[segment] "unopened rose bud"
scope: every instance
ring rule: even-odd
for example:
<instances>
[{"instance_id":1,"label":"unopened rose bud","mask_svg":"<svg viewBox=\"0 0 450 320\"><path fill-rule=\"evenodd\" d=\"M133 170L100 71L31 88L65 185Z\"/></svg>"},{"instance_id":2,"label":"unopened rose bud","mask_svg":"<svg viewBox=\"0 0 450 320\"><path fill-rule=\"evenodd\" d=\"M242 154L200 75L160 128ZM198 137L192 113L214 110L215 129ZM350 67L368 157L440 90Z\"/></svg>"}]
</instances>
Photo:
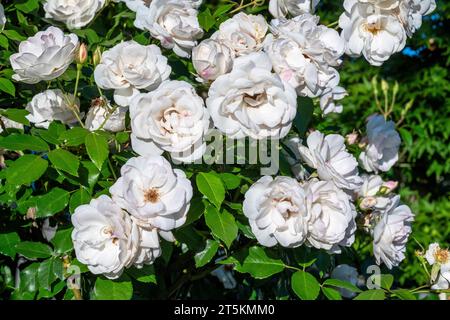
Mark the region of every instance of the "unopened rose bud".
<instances>
[{"instance_id":1,"label":"unopened rose bud","mask_svg":"<svg viewBox=\"0 0 450 320\"><path fill-rule=\"evenodd\" d=\"M367 210L373 208L377 203L377 199L374 197L366 197L361 201L360 206L360 208L363 210Z\"/></svg>"},{"instance_id":2,"label":"unopened rose bud","mask_svg":"<svg viewBox=\"0 0 450 320\"><path fill-rule=\"evenodd\" d=\"M93 65L96 66L101 62L101 58L102 54L100 47L97 47L94 52L93 55Z\"/></svg>"},{"instance_id":3,"label":"unopened rose bud","mask_svg":"<svg viewBox=\"0 0 450 320\"><path fill-rule=\"evenodd\" d=\"M393 190L397 188L398 184L398 182L396 181L388 181L384 183L383 184L380 188L380 190L379 192L384 195L386 195L393 191Z\"/></svg>"},{"instance_id":4,"label":"unopened rose bud","mask_svg":"<svg viewBox=\"0 0 450 320\"><path fill-rule=\"evenodd\" d=\"M76 60L77 64L84 64L87 60L88 53L87 46L83 43L79 46L77 58Z\"/></svg>"},{"instance_id":5,"label":"unopened rose bud","mask_svg":"<svg viewBox=\"0 0 450 320\"><path fill-rule=\"evenodd\" d=\"M358 134L356 132L352 132L351 134L346 135L346 140L349 145L353 145L357 142L358 138Z\"/></svg>"}]
</instances>

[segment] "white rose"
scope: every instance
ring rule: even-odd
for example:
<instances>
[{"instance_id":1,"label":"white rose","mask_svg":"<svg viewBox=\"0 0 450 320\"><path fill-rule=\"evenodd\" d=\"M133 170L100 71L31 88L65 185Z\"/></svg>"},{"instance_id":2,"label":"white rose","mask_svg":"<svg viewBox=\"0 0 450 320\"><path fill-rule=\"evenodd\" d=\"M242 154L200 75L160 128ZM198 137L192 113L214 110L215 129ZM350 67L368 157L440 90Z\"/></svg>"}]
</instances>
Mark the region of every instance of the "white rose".
<instances>
[{"instance_id":1,"label":"white rose","mask_svg":"<svg viewBox=\"0 0 450 320\"><path fill-rule=\"evenodd\" d=\"M219 76L227 73L231 71L233 64L233 58L231 50L226 46L212 39L208 39L203 41L196 47L192 50L192 57L193 65L201 79L208 80L215 80Z\"/></svg>"},{"instance_id":2,"label":"white rose","mask_svg":"<svg viewBox=\"0 0 450 320\"><path fill-rule=\"evenodd\" d=\"M340 246L351 246L354 241L354 234L356 230L356 225L355 218L357 214L354 206L351 202L347 194L331 182L314 179L305 184L307 209L311 217L309 221L307 243L312 246L318 249L324 249L337 254L341 251Z\"/></svg>"},{"instance_id":3,"label":"white rose","mask_svg":"<svg viewBox=\"0 0 450 320\"><path fill-rule=\"evenodd\" d=\"M3 5L0 2L0 31L2 31L3 30L7 20L5 14Z\"/></svg>"},{"instance_id":4,"label":"white rose","mask_svg":"<svg viewBox=\"0 0 450 320\"><path fill-rule=\"evenodd\" d=\"M363 183L357 195L364 201L364 199L373 199L371 208L378 209L384 209L388 206L390 202L390 198L386 196L380 194L381 189L384 185L384 181L380 176L376 175L362 175ZM364 209L369 209L368 207Z\"/></svg>"},{"instance_id":5,"label":"white rose","mask_svg":"<svg viewBox=\"0 0 450 320\"><path fill-rule=\"evenodd\" d=\"M122 107L113 107L106 101L101 98L95 99L86 116L85 125L86 129L93 131L100 129L101 126L105 131L116 132L124 131L125 129L126 113L127 109Z\"/></svg>"},{"instance_id":6,"label":"white rose","mask_svg":"<svg viewBox=\"0 0 450 320\"><path fill-rule=\"evenodd\" d=\"M45 17L48 18L65 23L69 29L78 29L83 27L90 23L94 18L96 14L105 4L105 0L47 0L44 4Z\"/></svg>"},{"instance_id":7,"label":"white rose","mask_svg":"<svg viewBox=\"0 0 450 320\"><path fill-rule=\"evenodd\" d=\"M264 176L251 186L245 195L245 199L243 203L243 209L244 215L248 217L251 228L259 243L265 246L271 247L278 243L284 247L297 247L303 244L306 238L308 229L308 221L311 214L306 210L305 197L305 193L298 181L292 178L279 176L274 179L269 176Z\"/></svg>"},{"instance_id":8,"label":"white rose","mask_svg":"<svg viewBox=\"0 0 450 320\"><path fill-rule=\"evenodd\" d=\"M339 86L332 88L328 88L324 91L322 96L320 98L320 107L324 115L331 113L340 113L344 110L342 104L337 104L336 101L341 100L348 95L347 91L343 88Z\"/></svg>"},{"instance_id":9,"label":"white rose","mask_svg":"<svg viewBox=\"0 0 450 320\"><path fill-rule=\"evenodd\" d=\"M331 273L330 278L345 281L352 284L356 286L358 282L358 273L357 269L353 267L346 264L341 264L337 266L336 266ZM338 290L343 297L348 298L353 298L357 294L347 289L338 288L335 290Z\"/></svg>"},{"instance_id":10,"label":"white rose","mask_svg":"<svg viewBox=\"0 0 450 320\"><path fill-rule=\"evenodd\" d=\"M146 265L152 264L155 260L157 258L161 255L162 251L160 245L159 239L158 232L157 228L151 227L144 227L137 224L133 222L133 227L139 234L139 242L137 251L132 261L134 266L140 268Z\"/></svg>"},{"instance_id":11,"label":"white rose","mask_svg":"<svg viewBox=\"0 0 450 320\"><path fill-rule=\"evenodd\" d=\"M231 48L235 56L240 56L262 50L264 40L268 29L268 25L265 19L262 15L248 15L243 12L240 12L221 24L218 31L213 34L211 38L220 42Z\"/></svg>"},{"instance_id":12,"label":"white rose","mask_svg":"<svg viewBox=\"0 0 450 320\"><path fill-rule=\"evenodd\" d=\"M4 128L7 129L14 129L23 130L24 128L23 124L17 122L9 119L3 116L0 116L0 134L2 133Z\"/></svg>"},{"instance_id":13,"label":"white rose","mask_svg":"<svg viewBox=\"0 0 450 320\"><path fill-rule=\"evenodd\" d=\"M233 69L231 73L220 76L211 85L206 102L209 111L216 127L225 134L233 138L238 139L249 136L255 139L272 138L276 139L285 137L291 128L297 109L297 99L295 90L288 85L285 85L277 75L271 72L272 68L269 58L263 53L253 53L235 60Z\"/></svg>"},{"instance_id":14,"label":"white rose","mask_svg":"<svg viewBox=\"0 0 450 320\"><path fill-rule=\"evenodd\" d=\"M374 216L375 221L379 220L374 229L373 230L373 251L378 265L382 262L390 269L399 264L405 257L406 246L408 238L412 230L411 227L414 217L409 207L405 205L399 205L400 200L400 196L395 196L391 201L390 205L383 211Z\"/></svg>"},{"instance_id":15,"label":"white rose","mask_svg":"<svg viewBox=\"0 0 450 320\"><path fill-rule=\"evenodd\" d=\"M271 59L274 69L283 80L287 82L296 89L298 94L302 96L315 97L321 96L328 89L332 89L338 85L340 80L339 74L335 68L341 64L341 57L344 53L345 49L345 44L336 30L319 25L319 17L308 14L304 14L289 20L283 19L276 19L272 21L273 36L268 36L265 46L265 49Z\"/></svg>"},{"instance_id":16,"label":"white rose","mask_svg":"<svg viewBox=\"0 0 450 320\"><path fill-rule=\"evenodd\" d=\"M320 0L270 0L269 5L269 12L276 18L286 17L288 14L292 16L296 16L300 15L304 13L314 13L315 9L318 4Z\"/></svg>"},{"instance_id":17,"label":"white rose","mask_svg":"<svg viewBox=\"0 0 450 320\"><path fill-rule=\"evenodd\" d=\"M170 236L168 232L183 225L186 220L186 216L190 206L190 201L193 194L191 183L186 177L183 171L177 169L173 169L168 161L161 156L140 156L135 158L131 158L121 169L121 176L114 185L110 188L110 192L114 201L132 215L135 222L139 225L145 228L151 228L155 227L162 231L161 236Z\"/></svg>"},{"instance_id":18,"label":"white rose","mask_svg":"<svg viewBox=\"0 0 450 320\"><path fill-rule=\"evenodd\" d=\"M307 137L307 147L301 145L299 150L302 158L311 168L317 169L318 176L322 180L334 182L339 188L350 190L354 190L360 187L362 180L358 175L358 164L355 158L347 150L345 144L345 138L337 134L332 134L325 136L320 131L315 131Z\"/></svg>"},{"instance_id":19,"label":"white rose","mask_svg":"<svg viewBox=\"0 0 450 320\"><path fill-rule=\"evenodd\" d=\"M403 0L400 4L400 11L399 15L400 19L404 25L407 33L410 38L422 25L422 20L423 16L428 15L436 9L436 4L435 0Z\"/></svg>"},{"instance_id":20,"label":"white rose","mask_svg":"<svg viewBox=\"0 0 450 320\"><path fill-rule=\"evenodd\" d=\"M132 102L130 106L130 113L132 132L132 146L134 151L141 155L159 155L166 151L170 153L173 159L185 162L192 162L202 157L206 148L204 137L210 126L210 120L208 112L204 105L203 99L199 97L191 85L183 81L165 81L159 88L152 92L138 95Z\"/></svg>"},{"instance_id":21,"label":"white rose","mask_svg":"<svg viewBox=\"0 0 450 320\"><path fill-rule=\"evenodd\" d=\"M74 229L72 233L72 238L77 259L88 267L91 272L95 274L102 274L111 279L118 278L122 273L124 268L130 266L138 249L139 241L139 233L136 226L134 226L129 215L118 206L106 195L102 195L97 199L93 199L89 204L78 206L71 218Z\"/></svg>"},{"instance_id":22,"label":"white rose","mask_svg":"<svg viewBox=\"0 0 450 320\"><path fill-rule=\"evenodd\" d=\"M398 153L401 142L400 136L395 129L395 123L392 121L386 121L382 115L375 115L370 117L366 127L368 143L364 151L360 154L359 159L361 165L367 172L389 171L398 160Z\"/></svg>"},{"instance_id":23,"label":"white rose","mask_svg":"<svg viewBox=\"0 0 450 320\"><path fill-rule=\"evenodd\" d=\"M33 36L20 43L19 48L19 52L11 55L10 59L11 65L15 73L12 77L15 80L30 84L34 84L43 80L48 81L56 78L62 75L67 69L74 59L79 45L78 38L75 34L64 35L63 31L55 27L51 26L45 31L40 31Z\"/></svg>"},{"instance_id":24,"label":"white rose","mask_svg":"<svg viewBox=\"0 0 450 320\"><path fill-rule=\"evenodd\" d=\"M167 63L167 58L162 55L160 48L154 45L143 46L134 41L127 41L119 44L102 54L101 61L94 71L95 80L98 86L103 89L115 89L114 95L114 99L117 104L121 106L128 106L134 96L138 95L140 90L152 90L158 87L164 80L168 79L171 72L171 68Z\"/></svg>"},{"instance_id":25,"label":"white rose","mask_svg":"<svg viewBox=\"0 0 450 320\"><path fill-rule=\"evenodd\" d=\"M345 12L339 17L339 25L342 30L341 36L347 44L346 52L349 56L356 57L363 55L368 62L375 66L379 66L389 59L392 54L402 51L406 43L406 32L400 20L395 14L396 10L382 10L369 3L363 3L356 0L345 0L344 4Z\"/></svg>"},{"instance_id":26,"label":"white rose","mask_svg":"<svg viewBox=\"0 0 450 320\"><path fill-rule=\"evenodd\" d=\"M171 49L180 57L190 57L191 49L197 45L197 40L203 36L203 31L200 26L197 18L198 12L194 7L192 1L181 0L152 0L148 7L141 7L137 12L135 23L136 28L150 31L151 36L161 41L161 44L164 48Z\"/></svg>"},{"instance_id":27,"label":"white rose","mask_svg":"<svg viewBox=\"0 0 450 320\"><path fill-rule=\"evenodd\" d=\"M387 10L391 10L399 7L401 1L404 1L402 0L359 0L359 2L363 3L367 3L371 4L380 9Z\"/></svg>"},{"instance_id":28,"label":"white rose","mask_svg":"<svg viewBox=\"0 0 450 320\"><path fill-rule=\"evenodd\" d=\"M47 90L34 96L31 101L27 104L26 109L30 114L25 117L30 121L35 124L36 127L47 129L52 121L56 120L69 125L74 125L77 121L77 116L81 117L79 110L80 103L78 98L76 98L71 94L66 94L58 89L51 90Z\"/></svg>"},{"instance_id":29,"label":"white rose","mask_svg":"<svg viewBox=\"0 0 450 320\"><path fill-rule=\"evenodd\" d=\"M438 243L431 243L425 254L425 257L429 264L433 266L431 278L433 284L431 288L434 290L445 290L449 288L450 284L450 253L448 249L441 249ZM438 274L433 274L434 272L438 272ZM435 266L439 267L435 270ZM436 277L436 279L432 278Z\"/></svg>"}]
</instances>

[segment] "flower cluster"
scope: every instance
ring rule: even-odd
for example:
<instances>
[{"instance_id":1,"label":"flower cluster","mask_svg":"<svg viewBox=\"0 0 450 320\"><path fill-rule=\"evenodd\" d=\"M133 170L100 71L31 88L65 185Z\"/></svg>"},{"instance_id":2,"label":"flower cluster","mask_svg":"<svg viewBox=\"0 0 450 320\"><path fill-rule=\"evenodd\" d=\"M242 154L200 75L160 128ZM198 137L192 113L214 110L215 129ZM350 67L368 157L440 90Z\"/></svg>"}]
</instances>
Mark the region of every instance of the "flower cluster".
<instances>
[{"instance_id":1,"label":"flower cluster","mask_svg":"<svg viewBox=\"0 0 450 320\"><path fill-rule=\"evenodd\" d=\"M380 176L360 175L356 158L346 149L344 136L336 134L325 135L318 130L309 134L305 146L298 137L290 138L286 144L291 150L290 164L297 179L278 177L273 180L269 177L262 178L247 191L244 207L244 214L249 218L252 229L259 242L267 246L272 246L278 243L286 247L295 247L303 244L332 252L340 252L340 247L352 245L358 221L373 238L373 252L378 265L382 262L389 268L396 266L404 259L407 241L411 231L411 224L414 218L409 207L400 204L400 197L391 193L398 186L395 181L384 182ZM382 129L378 130L378 135L372 132L377 125L368 125L368 135L377 141L378 159L391 158L393 144L391 139L383 139L378 136L389 137L395 134L398 140L398 134L393 127L385 128L382 121ZM314 171L308 176L302 162ZM379 116L375 115L368 121L379 120ZM395 147L395 153L398 149L399 140Z\"/></svg>"},{"instance_id":2,"label":"flower cluster","mask_svg":"<svg viewBox=\"0 0 450 320\"><path fill-rule=\"evenodd\" d=\"M417 29L419 29L422 23L423 16L430 14L436 7L435 0L344 0L344 7L345 11L341 16L339 20L339 25L342 29L341 37L347 42L346 53L354 58L363 55L370 64L377 66L381 65L390 58L390 56L404 49L407 37L411 37Z\"/></svg>"},{"instance_id":3,"label":"flower cluster","mask_svg":"<svg viewBox=\"0 0 450 320\"><path fill-rule=\"evenodd\" d=\"M169 162L160 156L143 156L131 159L121 168L122 175L110 189L111 197L103 195L87 204L78 207L72 217L72 222L74 226L72 237L76 254L79 261L87 265L90 271L95 274L103 274L107 277L113 279L119 277L124 269L132 266L141 267L147 264L152 264L161 253L159 235L170 242L174 240L171 230L184 224L192 195L192 187L190 182L182 171L172 168Z\"/></svg>"}]
</instances>

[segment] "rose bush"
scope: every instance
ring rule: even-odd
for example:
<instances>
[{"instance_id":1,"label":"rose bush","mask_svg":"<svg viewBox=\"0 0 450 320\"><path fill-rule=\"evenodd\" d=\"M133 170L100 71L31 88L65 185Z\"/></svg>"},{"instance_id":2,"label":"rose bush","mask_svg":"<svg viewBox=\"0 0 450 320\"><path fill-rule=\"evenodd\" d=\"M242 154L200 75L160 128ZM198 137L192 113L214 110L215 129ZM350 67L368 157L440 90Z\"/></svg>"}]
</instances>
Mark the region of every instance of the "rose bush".
<instances>
[{"instance_id":1,"label":"rose bush","mask_svg":"<svg viewBox=\"0 0 450 320\"><path fill-rule=\"evenodd\" d=\"M434 241L413 238L415 221L422 221L422 213L408 194L404 143L410 145L412 132L426 129L406 125L414 100L404 107L395 102L404 93L399 82L392 86L376 77L351 80L365 72L352 70L362 62L368 73L386 68L429 22L437 3L433 0L346 0L335 10L326 10L328 1L308 0L233 1L149 0L23 0L0 5L0 94L0 204L4 213L0 218L0 294L7 299L170 299L174 298L309 299L413 299L434 298L448 292L450 280L450 260L445 233L434 232ZM411 272L399 272L410 265L421 267L410 279ZM350 118L348 108L355 108L365 116ZM374 92L373 102L363 93L368 86ZM275 172L263 174L268 159Z\"/></svg>"}]
</instances>

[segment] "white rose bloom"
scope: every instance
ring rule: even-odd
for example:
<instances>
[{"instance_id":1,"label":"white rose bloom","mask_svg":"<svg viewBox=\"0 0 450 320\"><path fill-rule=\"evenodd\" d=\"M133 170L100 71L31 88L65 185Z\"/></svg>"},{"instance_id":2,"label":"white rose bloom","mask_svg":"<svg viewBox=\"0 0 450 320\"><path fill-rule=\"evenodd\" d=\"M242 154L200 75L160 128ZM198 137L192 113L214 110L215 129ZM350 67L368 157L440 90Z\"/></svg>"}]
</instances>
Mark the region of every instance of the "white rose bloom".
<instances>
[{"instance_id":1,"label":"white rose bloom","mask_svg":"<svg viewBox=\"0 0 450 320\"><path fill-rule=\"evenodd\" d=\"M349 265L345 264L341 264L337 266L336 266L331 273L330 278L335 279L336 279L348 282L356 286L358 283L358 273L357 269ZM346 289L339 288L335 289L338 290L343 297L348 298L352 298L357 295L356 294L356 293Z\"/></svg>"},{"instance_id":2,"label":"white rose bloom","mask_svg":"<svg viewBox=\"0 0 450 320\"><path fill-rule=\"evenodd\" d=\"M399 7L401 1L404 1L402 0L358 0L360 1L358 2L371 4L380 9L386 10L390 10L395 9Z\"/></svg>"},{"instance_id":3,"label":"white rose bloom","mask_svg":"<svg viewBox=\"0 0 450 320\"><path fill-rule=\"evenodd\" d=\"M3 116L0 116L0 121L3 125L4 126L0 125L0 135L3 131L3 126L7 129L16 129L23 130L24 128L23 124L16 122L7 118Z\"/></svg>"},{"instance_id":4,"label":"white rose bloom","mask_svg":"<svg viewBox=\"0 0 450 320\"><path fill-rule=\"evenodd\" d=\"M115 108L101 98L94 101L89 110L86 116L85 125L86 129L90 131L94 131L99 129L103 125L103 129L107 131L113 132L117 132L124 131L125 127L126 115L127 109L123 107L117 107Z\"/></svg>"},{"instance_id":5,"label":"white rose bloom","mask_svg":"<svg viewBox=\"0 0 450 320\"><path fill-rule=\"evenodd\" d=\"M400 200L400 196L395 196L385 211L379 213L373 218L378 221L373 230L373 251L378 265L382 262L390 269L398 265L405 257L406 246L408 238L412 230L411 225L414 219L414 216L409 207L405 205L399 205Z\"/></svg>"},{"instance_id":6,"label":"white rose bloom","mask_svg":"<svg viewBox=\"0 0 450 320\"><path fill-rule=\"evenodd\" d=\"M159 40L164 48L171 49L180 57L190 57L191 49L197 45L197 40L203 37L203 31L200 26L197 18L198 12L192 1L181 0L152 0L150 4L146 7L140 7L136 14L135 26L140 29L147 30L150 32L151 36Z\"/></svg>"},{"instance_id":7,"label":"white rose bloom","mask_svg":"<svg viewBox=\"0 0 450 320\"><path fill-rule=\"evenodd\" d=\"M432 290L444 290L449 289L450 283L450 253L448 249L441 249L438 243L431 243L429 247L425 254L425 257L429 264L433 266L438 265L439 270L439 274L436 280L433 281Z\"/></svg>"},{"instance_id":8,"label":"white rose bloom","mask_svg":"<svg viewBox=\"0 0 450 320\"><path fill-rule=\"evenodd\" d=\"M134 151L141 155L159 155L166 151L170 153L173 159L184 162L192 162L202 157L206 149L204 137L210 126L210 118L207 110L204 105L203 99L199 97L191 85L183 81L165 81L159 88L152 92L138 95L132 102L130 106L130 113L132 132L132 146Z\"/></svg>"},{"instance_id":9,"label":"white rose bloom","mask_svg":"<svg viewBox=\"0 0 450 320\"><path fill-rule=\"evenodd\" d=\"M233 64L233 56L230 48L212 39L208 39L203 41L193 49L192 56L193 66L202 80L215 80L219 76L227 73L231 71Z\"/></svg>"},{"instance_id":10,"label":"white rose bloom","mask_svg":"<svg viewBox=\"0 0 450 320\"><path fill-rule=\"evenodd\" d=\"M297 247L303 244L306 238L308 230L308 222L310 215L306 208L305 199L305 192L297 180L289 177L279 176L274 179L269 176L264 176L251 186L245 195L245 199L243 203L243 212L249 219L250 226L259 243L265 246L271 247L278 243L284 247Z\"/></svg>"},{"instance_id":11,"label":"white rose bloom","mask_svg":"<svg viewBox=\"0 0 450 320\"><path fill-rule=\"evenodd\" d=\"M380 195L381 188L384 186L384 181L380 176L376 175L362 175L363 183L357 195L364 201L364 199L370 199L372 204L371 208L380 210L385 209L389 205L390 201L390 197Z\"/></svg>"},{"instance_id":12,"label":"white rose bloom","mask_svg":"<svg viewBox=\"0 0 450 320\"><path fill-rule=\"evenodd\" d=\"M262 50L264 40L268 29L268 25L265 19L262 15L248 15L243 12L240 12L221 24L218 31L213 34L211 38L225 44L227 46L232 49L234 56L240 56Z\"/></svg>"},{"instance_id":13,"label":"white rose bloom","mask_svg":"<svg viewBox=\"0 0 450 320\"><path fill-rule=\"evenodd\" d=\"M318 131L314 131L307 137L307 147L301 145L299 150L302 158L311 168L317 169L318 176L321 180L334 182L340 188L348 190L354 190L360 187L362 180L358 175L358 164L355 158L347 150L345 144L345 138L337 134L331 134L326 136Z\"/></svg>"},{"instance_id":14,"label":"white rose bloom","mask_svg":"<svg viewBox=\"0 0 450 320\"><path fill-rule=\"evenodd\" d=\"M375 66L379 66L389 59L392 54L402 51L406 43L406 32L401 22L395 14L396 10L382 10L369 3L363 3L356 0L345 0L344 3L345 12L340 16L339 25L342 30L341 36L347 44L346 53L352 57L357 57L364 55L365 59L371 64Z\"/></svg>"},{"instance_id":15,"label":"white rose bloom","mask_svg":"<svg viewBox=\"0 0 450 320\"><path fill-rule=\"evenodd\" d=\"M422 24L422 20L423 16L427 15L433 12L436 8L436 4L435 0L404 0L400 2L400 11L399 15L400 19L404 25L409 38L420 28Z\"/></svg>"},{"instance_id":16,"label":"white rose bloom","mask_svg":"<svg viewBox=\"0 0 450 320\"><path fill-rule=\"evenodd\" d=\"M3 30L7 20L5 14L3 5L0 2L0 31L2 31Z\"/></svg>"},{"instance_id":17,"label":"white rose bloom","mask_svg":"<svg viewBox=\"0 0 450 320\"><path fill-rule=\"evenodd\" d=\"M395 123L392 121L386 121L382 115L375 115L370 117L366 127L368 143L364 151L360 154L359 159L361 165L367 172L389 171L398 160L398 153L401 142L400 136L395 129Z\"/></svg>"},{"instance_id":18,"label":"white rose bloom","mask_svg":"<svg viewBox=\"0 0 450 320\"><path fill-rule=\"evenodd\" d=\"M357 214L354 206L345 192L340 189L332 182L314 179L305 184L307 209L311 217L309 221L307 243L312 246L318 249L324 249L334 253L341 253L340 246L351 246L354 241L354 234L356 230L356 224L355 219Z\"/></svg>"},{"instance_id":19,"label":"white rose bloom","mask_svg":"<svg viewBox=\"0 0 450 320\"><path fill-rule=\"evenodd\" d=\"M74 59L79 45L78 38L75 34L64 35L63 31L55 27L51 26L45 31L40 31L33 36L20 43L19 48L19 52L10 56L11 65L15 73L12 77L15 80L30 84L34 84L44 80L47 81L54 79L62 75L67 69Z\"/></svg>"},{"instance_id":20,"label":"white rose bloom","mask_svg":"<svg viewBox=\"0 0 450 320\"><path fill-rule=\"evenodd\" d=\"M287 82L296 89L298 94L302 96L317 97L332 89L338 85L340 80L339 74L335 68L341 64L341 57L344 53L345 49L345 44L336 30L319 25L319 17L308 14L304 14L289 20L283 19L279 19L272 20L272 28L274 36L268 36L265 46L265 50L268 54L272 62L274 69L283 80Z\"/></svg>"},{"instance_id":21,"label":"white rose bloom","mask_svg":"<svg viewBox=\"0 0 450 320\"><path fill-rule=\"evenodd\" d=\"M133 260L133 265L139 268L143 267L145 265L151 264L161 255L162 251L160 245L158 233L158 229L151 227L144 227L137 224L133 222L133 227L139 234L139 243L137 251L135 256Z\"/></svg>"},{"instance_id":22,"label":"white rose bloom","mask_svg":"<svg viewBox=\"0 0 450 320\"><path fill-rule=\"evenodd\" d=\"M170 77L171 69L167 62L167 58L162 55L160 48L154 45L143 46L134 41L127 41L119 44L102 54L101 61L94 71L95 80L98 86L103 89L115 89L114 95L114 99L117 104L121 106L128 106L134 96L138 95L140 90L152 90L158 87L164 81Z\"/></svg>"},{"instance_id":23,"label":"white rose bloom","mask_svg":"<svg viewBox=\"0 0 450 320\"><path fill-rule=\"evenodd\" d=\"M30 121L35 124L36 127L47 129L52 121L56 120L68 125L74 125L77 121L77 117L75 113L80 117L79 107L80 103L78 98L76 98L71 94L65 94L59 89L47 90L34 96L31 101L27 104L26 109L30 114L25 117Z\"/></svg>"},{"instance_id":24,"label":"white rose bloom","mask_svg":"<svg viewBox=\"0 0 450 320\"><path fill-rule=\"evenodd\" d=\"M130 10L131 10L135 12L139 11L139 9L143 10L141 9L149 8L153 0L112 0L115 2L124 2ZM203 0L180 0L189 3L195 8L199 8Z\"/></svg>"},{"instance_id":25,"label":"white rose bloom","mask_svg":"<svg viewBox=\"0 0 450 320\"><path fill-rule=\"evenodd\" d=\"M177 169L173 169L168 161L161 156L139 156L141 157L131 158L121 169L121 176L114 185L110 188L110 192L114 201L132 215L135 222L142 227L147 228L155 227L159 229L161 235L170 237L170 231L183 225L186 220L186 216L190 206L190 201L193 194L191 183L186 177L183 171Z\"/></svg>"},{"instance_id":26,"label":"white rose bloom","mask_svg":"<svg viewBox=\"0 0 450 320\"><path fill-rule=\"evenodd\" d=\"M216 127L225 134L235 139L239 139L248 136L257 139L271 138L276 139L285 137L291 128L297 109L297 97L294 89L288 85L283 83L279 77L271 71L272 67L269 59L265 53L253 53L235 60L233 69L231 73L220 76L211 85L206 102L209 111Z\"/></svg>"},{"instance_id":27,"label":"white rose bloom","mask_svg":"<svg viewBox=\"0 0 450 320\"><path fill-rule=\"evenodd\" d=\"M83 27L90 23L94 18L96 14L105 4L106 0L46 0L43 7L45 12L45 17L48 18L65 23L69 29L78 29Z\"/></svg>"},{"instance_id":28,"label":"white rose bloom","mask_svg":"<svg viewBox=\"0 0 450 320\"><path fill-rule=\"evenodd\" d=\"M118 206L106 195L102 195L97 199L93 199L89 204L78 206L71 218L74 229L72 233L72 238L77 259L88 267L91 272L95 274L104 274L107 278L114 279L119 277L122 273L124 268L130 266L138 249L139 241L139 233L137 228L133 224L129 215Z\"/></svg>"},{"instance_id":29,"label":"white rose bloom","mask_svg":"<svg viewBox=\"0 0 450 320\"><path fill-rule=\"evenodd\" d=\"M269 12L276 18L286 17L288 14L292 16L296 16L300 15L304 13L314 13L315 9L317 6L320 0L270 0L269 5Z\"/></svg>"}]
</instances>

